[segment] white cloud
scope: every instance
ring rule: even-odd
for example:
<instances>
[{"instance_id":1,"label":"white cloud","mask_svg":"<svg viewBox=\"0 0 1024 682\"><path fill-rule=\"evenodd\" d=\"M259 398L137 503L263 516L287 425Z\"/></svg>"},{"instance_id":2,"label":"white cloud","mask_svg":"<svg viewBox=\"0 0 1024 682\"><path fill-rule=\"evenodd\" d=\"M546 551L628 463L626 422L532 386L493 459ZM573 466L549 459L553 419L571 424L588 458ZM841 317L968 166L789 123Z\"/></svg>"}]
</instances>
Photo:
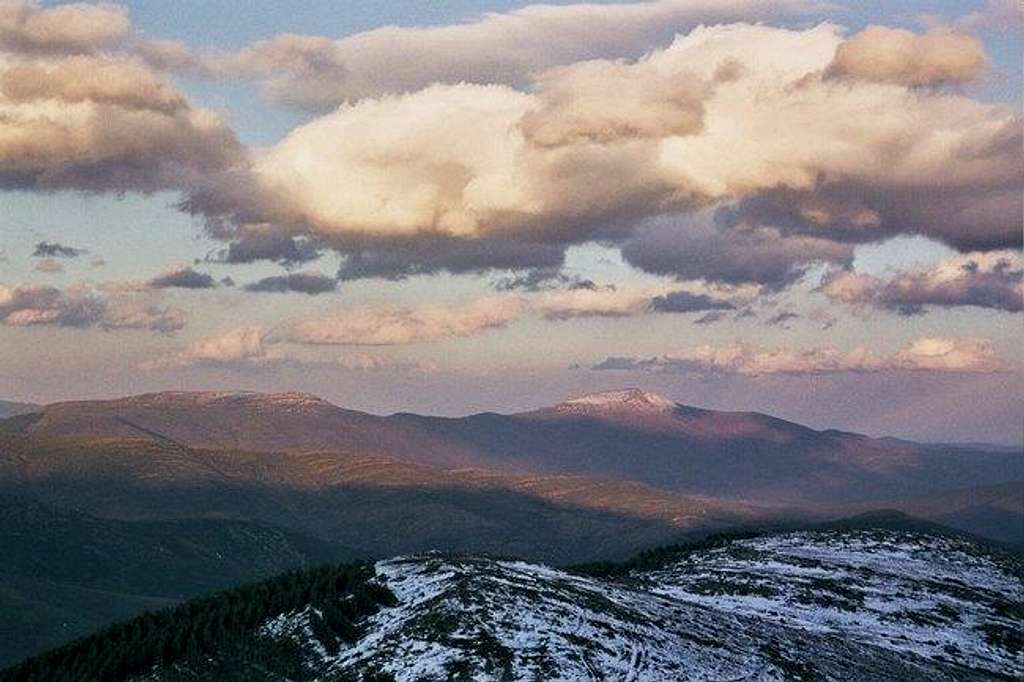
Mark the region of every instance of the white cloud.
<instances>
[{"instance_id":1,"label":"white cloud","mask_svg":"<svg viewBox=\"0 0 1024 682\"><path fill-rule=\"evenodd\" d=\"M452 25L421 27L384 27L335 40L322 37L285 34L253 44L237 52L207 55L203 61L209 74L228 76L251 74L265 78L268 96L279 103L320 110L365 98L419 90L436 83L502 84L519 88L528 84L533 75L550 68L593 59L635 59L694 26L742 20L753 21L781 15L800 15L816 4L799 0L653 0L645 2L595 4L531 5L503 13L489 13L476 20Z\"/></svg>"},{"instance_id":2,"label":"white cloud","mask_svg":"<svg viewBox=\"0 0 1024 682\"><path fill-rule=\"evenodd\" d=\"M272 367L285 365L327 368L333 367L351 372L376 372L383 371L420 374L436 372L438 368L434 363L390 357L375 354L355 353L334 357L327 357L311 355L293 345L288 345L272 330L259 326L243 326L197 340L182 350L144 363L139 368L147 370L177 369L198 366L215 366L231 368L249 368Z\"/></svg>"},{"instance_id":3,"label":"white cloud","mask_svg":"<svg viewBox=\"0 0 1024 682\"><path fill-rule=\"evenodd\" d=\"M910 86L920 86L967 82L979 78L986 68L988 61L981 43L972 36L939 26L920 36L909 31L881 26L870 26L839 46L834 59L828 70L830 75Z\"/></svg>"},{"instance_id":4,"label":"white cloud","mask_svg":"<svg viewBox=\"0 0 1024 682\"><path fill-rule=\"evenodd\" d=\"M268 348L266 342L267 330L257 326L235 328L224 333L195 341L182 351L144 364L143 369L157 369L208 364L223 364L254 363L258 364L280 362L286 357L282 351Z\"/></svg>"},{"instance_id":5,"label":"white cloud","mask_svg":"<svg viewBox=\"0 0 1024 682\"><path fill-rule=\"evenodd\" d=\"M522 302L516 298L504 297L480 300L461 306L423 306L414 308L392 305L357 308L339 314L302 320L286 324L281 333L283 339L293 343L315 345L379 346L408 344L471 336L504 327L520 318L523 308Z\"/></svg>"},{"instance_id":6,"label":"white cloud","mask_svg":"<svg viewBox=\"0 0 1024 682\"><path fill-rule=\"evenodd\" d=\"M30 0L0 1L0 189L78 190L119 192L185 189L202 177L242 161L245 153L226 124L214 113L192 107L181 93L160 78L145 61L142 48L149 44L133 33L126 8L103 4L67 4L48 8Z\"/></svg>"},{"instance_id":7,"label":"white cloud","mask_svg":"<svg viewBox=\"0 0 1024 682\"><path fill-rule=\"evenodd\" d=\"M459 243L504 239L565 245L598 239L619 243L646 219L740 201L734 224L754 236L768 230L785 239L816 240L825 261L845 262L850 243L875 241L900 233L922 233L956 246L988 249L1020 242L1019 192L1022 163L1020 119L1010 108L980 103L948 91L825 76L844 38L835 25L795 30L740 24L699 28L635 62L593 61L540 74L532 92L501 85L434 85L417 92L358 101L299 128L255 159L251 175L229 178L195 198L194 210L250 222L275 224L288 235L305 232L341 250L397 249L414 261L419 250L409 240L447 238ZM804 264L798 258L771 283L791 283ZM743 252L742 239L724 239Z\"/></svg>"},{"instance_id":8,"label":"white cloud","mask_svg":"<svg viewBox=\"0 0 1024 682\"><path fill-rule=\"evenodd\" d=\"M36 0L4 0L0 5L0 50L10 50L22 52L57 53L88 52L113 47L124 41L130 35L131 25L127 10L123 7L107 4L71 3L54 7L44 7Z\"/></svg>"},{"instance_id":9,"label":"white cloud","mask_svg":"<svg viewBox=\"0 0 1024 682\"><path fill-rule=\"evenodd\" d=\"M990 340L978 338L921 337L891 355L879 355L861 346L847 352L828 346L806 349L783 347L769 348L743 343L721 346L701 345L680 352L647 359L612 356L592 368L598 370L639 370L650 371L736 374L746 376L831 374L838 373L868 373L888 371L991 372L1005 370L1005 365L996 355Z\"/></svg>"}]
</instances>

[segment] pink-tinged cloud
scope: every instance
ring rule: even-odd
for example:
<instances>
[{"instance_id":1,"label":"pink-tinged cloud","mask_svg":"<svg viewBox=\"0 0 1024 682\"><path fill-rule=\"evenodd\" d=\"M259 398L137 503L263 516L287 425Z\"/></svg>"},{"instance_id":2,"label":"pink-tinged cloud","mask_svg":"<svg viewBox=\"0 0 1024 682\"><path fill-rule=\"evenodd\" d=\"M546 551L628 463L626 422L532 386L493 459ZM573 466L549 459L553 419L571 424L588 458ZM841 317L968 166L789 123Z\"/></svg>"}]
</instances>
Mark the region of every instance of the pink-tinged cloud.
<instances>
[{"instance_id":1,"label":"pink-tinged cloud","mask_svg":"<svg viewBox=\"0 0 1024 682\"><path fill-rule=\"evenodd\" d=\"M830 298L860 308L869 307L892 310L904 315L919 314L931 308L974 307L1014 312L1024 310L1024 260L1018 251L1000 251L987 253L970 253L956 256L938 263L911 271L899 273L886 278L848 272L839 272L827 277L821 288L824 294Z\"/></svg>"},{"instance_id":2,"label":"pink-tinged cloud","mask_svg":"<svg viewBox=\"0 0 1024 682\"><path fill-rule=\"evenodd\" d=\"M868 373L902 371L927 372L986 373L1006 370L1007 364L997 357L990 340L978 338L921 337L892 354L881 355L864 348L843 351L831 346L804 349L785 347L770 348L741 343L722 346L704 345L654 358L611 357L594 366L594 370L638 370L660 372L735 374L754 377L773 375L812 375L846 373Z\"/></svg>"}]
</instances>

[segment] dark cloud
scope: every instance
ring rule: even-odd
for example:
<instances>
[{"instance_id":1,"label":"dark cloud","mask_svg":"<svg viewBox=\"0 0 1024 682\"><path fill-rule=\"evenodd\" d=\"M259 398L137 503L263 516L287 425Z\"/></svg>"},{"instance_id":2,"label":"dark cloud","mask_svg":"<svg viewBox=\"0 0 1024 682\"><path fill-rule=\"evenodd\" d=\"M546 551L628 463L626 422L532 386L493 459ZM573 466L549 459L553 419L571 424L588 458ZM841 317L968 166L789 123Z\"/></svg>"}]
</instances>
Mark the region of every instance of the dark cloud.
<instances>
[{"instance_id":1,"label":"dark cloud","mask_svg":"<svg viewBox=\"0 0 1024 682\"><path fill-rule=\"evenodd\" d=\"M766 319L764 323L767 326L773 326L780 327L784 329L789 329L788 322L800 318L799 314L789 311L783 311Z\"/></svg>"},{"instance_id":2,"label":"dark cloud","mask_svg":"<svg viewBox=\"0 0 1024 682\"><path fill-rule=\"evenodd\" d=\"M518 290L532 292L561 288L565 289L576 290L580 289L595 290L599 287L594 281L574 275L567 274L557 267L551 268L535 268L524 272L516 271L507 276L493 281L493 287L499 291L514 291Z\"/></svg>"},{"instance_id":3,"label":"dark cloud","mask_svg":"<svg viewBox=\"0 0 1024 682\"><path fill-rule=\"evenodd\" d=\"M317 273L290 273L282 276L271 276L245 286L245 291L267 293L277 293L296 292L311 295L333 292L337 289L338 283L336 279Z\"/></svg>"},{"instance_id":4,"label":"dark cloud","mask_svg":"<svg viewBox=\"0 0 1024 682\"><path fill-rule=\"evenodd\" d=\"M712 311L734 310L735 306L729 301L712 297L704 294L696 294L685 291L677 291L661 296L655 297L652 301L652 307L655 312L676 313L688 313Z\"/></svg>"},{"instance_id":5,"label":"dark cloud","mask_svg":"<svg viewBox=\"0 0 1024 682\"><path fill-rule=\"evenodd\" d=\"M1016 168L1016 179L999 178L980 186L946 187L932 192L860 182L819 186L812 190L798 190L775 188L757 193L722 211L719 220L736 225L756 226L769 225L788 235L812 235L852 244L873 242L901 234L917 234L937 240L963 252L1021 248L1024 243L1024 218L1020 209L1020 178L1024 171L1024 163L1016 155L1024 144L1019 121L1006 128L1001 138L986 155L1005 156L1004 165Z\"/></svg>"},{"instance_id":6,"label":"dark cloud","mask_svg":"<svg viewBox=\"0 0 1024 682\"><path fill-rule=\"evenodd\" d=\"M186 266L170 270L150 280L148 286L155 289L173 288L194 289L208 289L217 287L217 281L207 273L200 272Z\"/></svg>"},{"instance_id":7,"label":"dark cloud","mask_svg":"<svg viewBox=\"0 0 1024 682\"><path fill-rule=\"evenodd\" d=\"M557 269L563 265L565 246L560 244L523 241L515 239L463 239L443 237L425 237L398 241L392 244L349 250L339 272L339 279L350 280L373 277L397 281L415 275L441 273L480 273L492 270L527 269Z\"/></svg>"},{"instance_id":8,"label":"dark cloud","mask_svg":"<svg viewBox=\"0 0 1024 682\"><path fill-rule=\"evenodd\" d=\"M700 325L704 326L714 324L721 321L726 317L725 313L718 311L712 311L705 314L694 320L694 324Z\"/></svg>"},{"instance_id":9,"label":"dark cloud","mask_svg":"<svg viewBox=\"0 0 1024 682\"><path fill-rule=\"evenodd\" d=\"M1005 251L960 255L925 268L897 274L887 279L845 271L831 274L823 282L821 290L830 298L856 306L867 306L894 311L904 316L924 314L929 307L974 307L1013 312L1024 311L1024 263L1019 252Z\"/></svg>"},{"instance_id":10,"label":"dark cloud","mask_svg":"<svg viewBox=\"0 0 1024 682\"><path fill-rule=\"evenodd\" d=\"M622 255L627 262L647 272L674 276L682 280L704 280L732 285L757 284L769 290L780 290L800 279L812 265L819 263L850 264L853 257L853 246L815 237L785 235L775 228L735 226L678 215L652 221L622 246Z\"/></svg>"},{"instance_id":11,"label":"dark cloud","mask_svg":"<svg viewBox=\"0 0 1024 682\"><path fill-rule=\"evenodd\" d=\"M123 298L108 299L100 296L87 287L78 286L63 290L51 286L23 284L10 287L0 286L0 323L9 326L50 326L74 328L98 328L106 330L142 329L163 333L171 333L182 329L187 321L184 311L147 302Z\"/></svg>"},{"instance_id":12,"label":"dark cloud","mask_svg":"<svg viewBox=\"0 0 1024 682\"><path fill-rule=\"evenodd\" d=\"M290 236L275 232L261 229L240 232L228 246L207 257L205 261L229 264L246 264L264 260L278 263L287 266L309 262L321 257L323 247L317 242L307 238Z\"/></svg>"},{"instance_id":13,"label":"dark cloud","mask_svg":"<svg viewBox=\"0 0 1024 682\"><path fill-rule=\"evenodd\" d=\"M634 370L643 368L647 362L636 358L612 356L590 367L593 370Z\"/></svg>"},{"instance_id":14,"label":"dark cloud","mask_svg":"<svg viewBox=\"0 0 1024 682\"><path fill-rule=\"evenodd\" d=\"M33 252L32 256L39 258L75 258L88 252L83 249L79 249L54 242L41 241L37 243Z\"/></svg>"},{"instance_id":15,"label":"dark cloud","mask_svg":"<svg viewBox=\"0 0 1024 682\"><path fill-rule=\"evenodd\" d=\"M8 288L0 286L0 321L9 326L27 326L46 325L81 328L95 326L102 319L107 307L105 301L89 292L83 291L66 292L51 286L26 284Z\"/></svg>"}]
</instances>

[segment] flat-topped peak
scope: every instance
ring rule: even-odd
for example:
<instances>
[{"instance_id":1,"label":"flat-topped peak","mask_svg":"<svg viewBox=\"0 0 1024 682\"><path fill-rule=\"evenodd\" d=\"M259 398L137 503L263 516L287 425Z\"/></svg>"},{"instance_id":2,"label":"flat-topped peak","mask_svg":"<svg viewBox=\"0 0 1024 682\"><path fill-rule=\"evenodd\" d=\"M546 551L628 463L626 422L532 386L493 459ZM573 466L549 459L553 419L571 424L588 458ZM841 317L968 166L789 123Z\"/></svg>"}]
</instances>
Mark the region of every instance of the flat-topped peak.
<instances>
[{"instance_id":1,"label":"flat-topped peak","mask_svg":"<svg viewBox=\"0 0 1024 682\"><path fill-rule=\"evenodd\" d=\"M61 402L46 407L50 409L76 409L82 407L105 409L127 407L158 408L203 408L232 405L260 408L289 409L308 409L316 407L330 406L329 402L313 394L296 392L266 393L251 391L175 391L171 390L130 396L111 400Z\"/></svg>"},{"instance_id":2,"label":"flat-topped peak","mask_svg":"<svg viewBox=\"0 0 1024 682\"><path fill-rule=\"evenodd\" d=\"M587 394L569 399L555 406L559 411L582 412L596 411L631 412L649 413L654 412L670 412L676 408L676 402L665 396L635 388Z\"/></svg>"}]
</instances>

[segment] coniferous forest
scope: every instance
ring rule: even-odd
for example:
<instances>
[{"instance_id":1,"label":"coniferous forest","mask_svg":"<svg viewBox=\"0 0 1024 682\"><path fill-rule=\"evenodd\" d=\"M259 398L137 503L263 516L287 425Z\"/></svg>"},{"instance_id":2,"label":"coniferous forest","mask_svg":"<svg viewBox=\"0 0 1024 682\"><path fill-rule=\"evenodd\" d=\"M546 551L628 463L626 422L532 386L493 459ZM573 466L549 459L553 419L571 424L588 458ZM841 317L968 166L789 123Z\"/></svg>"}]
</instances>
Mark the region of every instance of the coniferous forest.
<instances>
[{"instance_id":1,"label":"coniferous forest","mask_svg":"<svg viewBox=\"0 0 1024 682\"><path fill-rule=\"evenodd\" d=\"M396 601L390 590L374 581L372 563L333 564L289 572L273 579L244 586L211 596L192 600L174 608L147 614L73 642L0 673L0 682L79 682L139 678L156 669L173 676L179 670L182 679L241 680L286 677L301 670L301 656L289 643L258 637L258 627L274 616L310 607L312 611L310 621L317 639L328 646L354 641L358 635L357 621Z\"/></svg>"}]
</instances>

